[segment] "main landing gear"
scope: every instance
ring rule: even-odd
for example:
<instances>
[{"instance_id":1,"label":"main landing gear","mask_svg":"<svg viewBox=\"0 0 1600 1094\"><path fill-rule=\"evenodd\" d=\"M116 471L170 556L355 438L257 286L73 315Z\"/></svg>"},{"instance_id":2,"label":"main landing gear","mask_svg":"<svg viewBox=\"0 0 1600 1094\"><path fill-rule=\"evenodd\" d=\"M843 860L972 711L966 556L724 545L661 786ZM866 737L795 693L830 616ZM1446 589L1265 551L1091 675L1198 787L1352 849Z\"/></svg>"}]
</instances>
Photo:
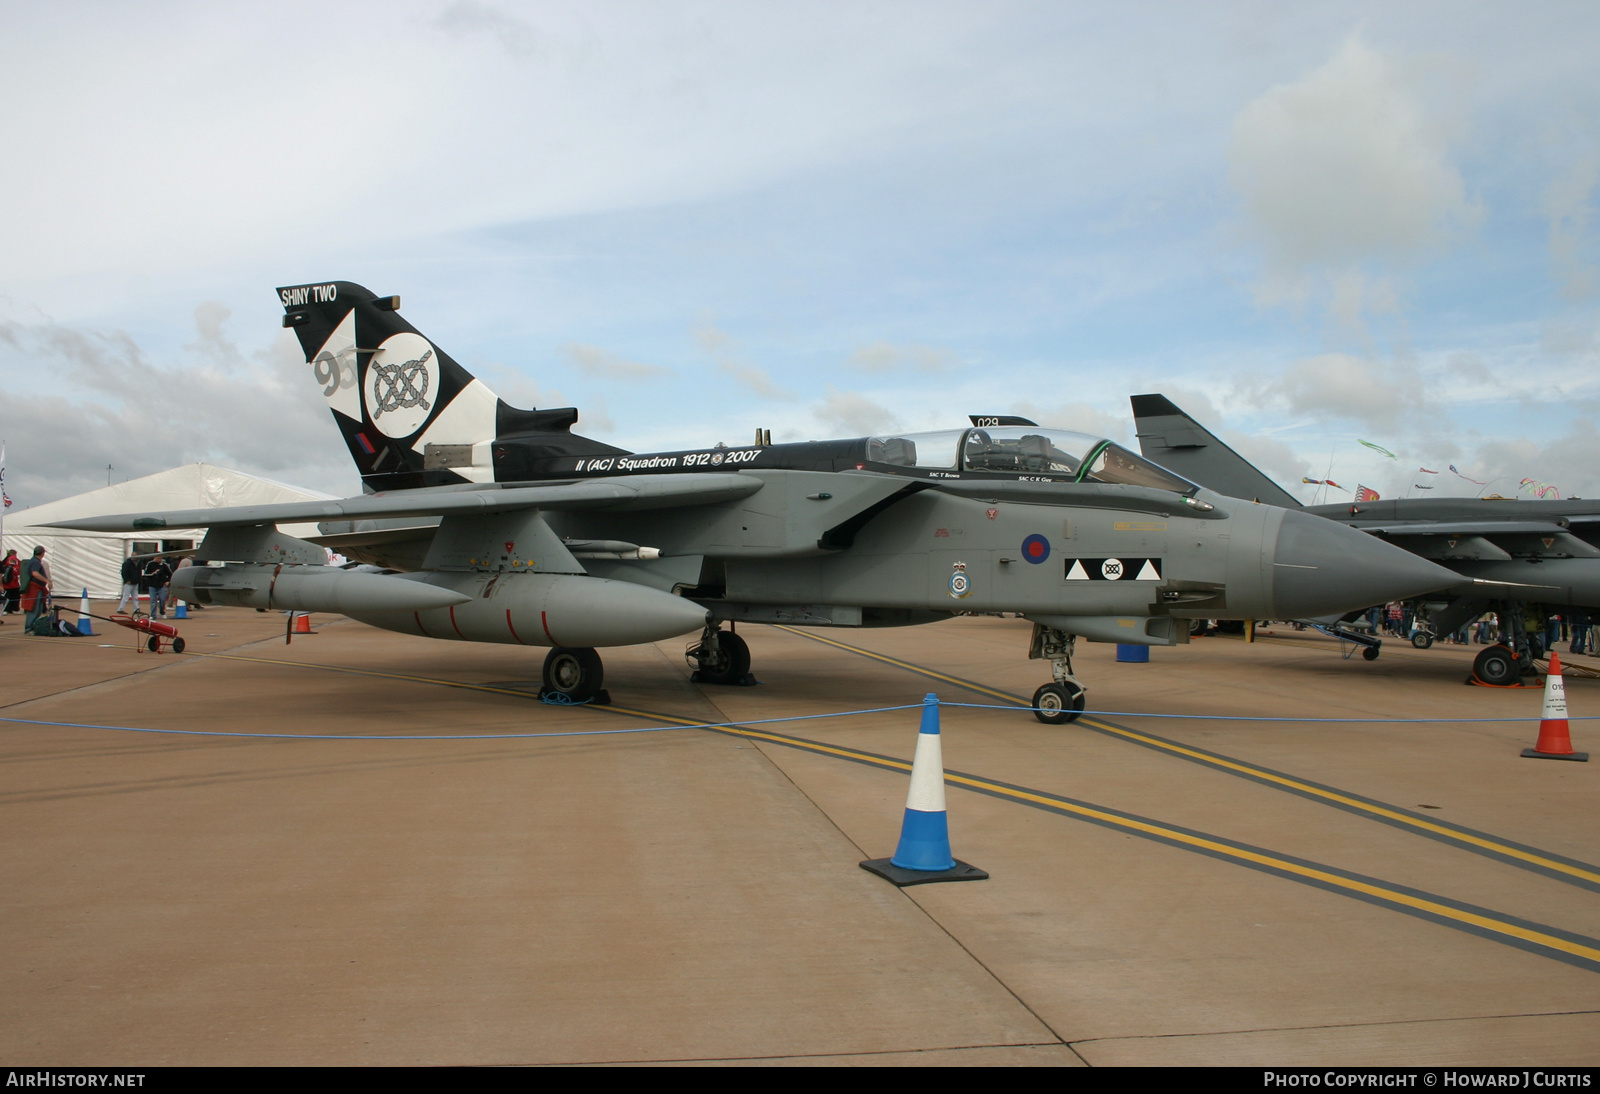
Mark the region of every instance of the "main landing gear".
<instances>
[{"instance_id":1,"label":"main landing gear","mask_svg":"<svg viewBox=\"0 0 1600 1094\"><path fill-rule=\"evenodd\" d=\"M554 647L546 657L543 668L541 699L556 702L610 704L609 694L603 689L603 662L594 648Z\"/></svg>"},{"instance_id":2,"label":"main landing gear","mask_svg":"<svg viewBox=\"0 0 1600 1094\"><path fill-rule=\"evenodd\" d=\"M1048 725L1063 725L1076 720L1085 708L1085 689L1072 672L1071 658L1075 648L1076 636L1035 622L1030 649L1029 659L1050 659L1054 682L1040 687L1034 694L1032 703L1037 720Z\"/></svg>"},{"instance_id":3,"label":"main landing gear","mask_svg":"<svg viewBox=\"0 0 1600 1094\"><path fill-rule=\"evenodd\" d=\"M1496 644L1483 649L1475 658L1472 673L1481 682L1494 686L1509 686L1517 683L1521 673L1520 658L1515 650L1503 644Z\"/></svg>"},{"instance_id":4,"label":"main landing gear","mask_svg":"<svg viewBox=\"0 0 1600 1094\"><path fill-rule=\"evenodd\" d=\"M1500 627L1499 642L1482 650L1474 660L1472 678L1481 683L1493 686L1515 686L1521 677L1535 674L1534 662L1543 652L1538 636L1527 634L1525 605L1519 602L1501 601L1496 608Z\"/></svg>"},{"instance_id":5,"label":"main landing gear","mask_svg":"<svg viewBox=\"0 0 1600 1094\"><path fill-rule=\"evenodd\" d=\"M688 648L685 657L694 670L690 679L697 683L734 686L749 686L756 683L750 672L751 658L748 646L743 639L731 630L723 631L715 621L709 621L706 626L698 643Z\"/></svg>"}]
</instances>

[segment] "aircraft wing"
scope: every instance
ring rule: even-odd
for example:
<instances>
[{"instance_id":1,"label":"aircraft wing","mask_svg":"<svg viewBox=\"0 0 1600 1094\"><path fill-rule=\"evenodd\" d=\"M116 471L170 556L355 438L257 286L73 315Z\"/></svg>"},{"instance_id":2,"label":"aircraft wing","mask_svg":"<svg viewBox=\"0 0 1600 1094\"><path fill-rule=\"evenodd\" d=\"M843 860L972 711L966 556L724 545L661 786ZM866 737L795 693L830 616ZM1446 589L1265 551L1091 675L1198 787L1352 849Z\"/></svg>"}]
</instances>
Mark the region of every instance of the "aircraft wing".
<instances>
[{"instance_id":1,"label":"aircraft wing","mask_svg":"<svg viewBox=\"0 0 1600 1094\"><path fill-rule=\"evenodd\" d=\"M554 510L594 509L635 510L705 505L740 499L756 493L766 484L758 477L738 474L696 473L628 476L558 484L489 489L484 488L398 491L334 500L112 515L56 522L48 527L108 532L312 522L430 516L487 515L534 508Z\"/></svg>"},{"instance_id":2,"label":"aircraft wing","mask_svg":"<svg viewBox=\"0 0 1600 1094\"><path fill-rule=\"evenodd\" d=\"M1554 522L1532 521L1468 521L1453 523L1367 523L1349 522L1351 526L1369 533L1393 536L1451 536L1521 534L1535 534L1552 535L1566 533L1568 529Z\"/></svg>"}]
</instances>

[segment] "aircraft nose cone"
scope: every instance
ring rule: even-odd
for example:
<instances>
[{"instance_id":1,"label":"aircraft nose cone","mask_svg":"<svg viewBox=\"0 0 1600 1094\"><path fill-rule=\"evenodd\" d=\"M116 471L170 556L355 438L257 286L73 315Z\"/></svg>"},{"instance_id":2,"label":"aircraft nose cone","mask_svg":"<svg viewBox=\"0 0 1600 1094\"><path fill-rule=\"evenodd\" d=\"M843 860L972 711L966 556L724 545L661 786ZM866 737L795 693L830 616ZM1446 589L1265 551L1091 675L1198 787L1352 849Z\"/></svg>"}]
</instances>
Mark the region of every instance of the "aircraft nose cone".
<instances>
[{"instance_id":1,"label":"aircraft nose cone","mask_svg":"<svg viewBox=\"0 0 1600 1094\"><path fill-rule=\"evenodd\" d=\"M1288 619L1314 617L1360 609L1460 584L1460 575L1372 536L1327 519L1289 510L1281 523L1273 558L1272 618Z\"/></svg>"}]
</instances>

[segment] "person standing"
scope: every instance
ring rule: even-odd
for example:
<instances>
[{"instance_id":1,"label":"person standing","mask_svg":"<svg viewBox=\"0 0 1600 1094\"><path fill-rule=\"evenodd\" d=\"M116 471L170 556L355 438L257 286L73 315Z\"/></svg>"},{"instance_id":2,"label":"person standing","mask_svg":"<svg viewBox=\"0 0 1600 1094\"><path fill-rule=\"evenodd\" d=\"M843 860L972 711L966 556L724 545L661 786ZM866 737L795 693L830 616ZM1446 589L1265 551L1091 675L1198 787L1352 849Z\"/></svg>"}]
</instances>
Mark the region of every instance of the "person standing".
<instances>
[{"instance_id":1,"label":"person standing","mask_svg":"<svg viewBox=\"0 0 1600 1094\"><path fill-rule=\"evenodd\" d=\"M119 614L127 611L130 604L133 609L137 609L139 602L141 568L133 556L124 558L121 568L121 596L116 610Z\"/></svg>"},{"instance_id":2,"label":"person standing","mask_svg":"<svg viewBox=\"0 0 1600 1094\"><path fill-rule=\"evenodd\" d=\"M49 611L49 595L52 584L48 567L44 560L45 548L41 545L35 547L32 557L22 566L20 603L25 613L25 628L31 633L36 620Z\"/></svg>"},{"instance_id":3,"label":"person standing","mask_svg":"<svg viewBox=\"0 0 1600 1094\"><path fill-rule=\"evenodd\" d=\"M19 609L21 562L15 549L7 550L3 562L0 562L0 593L3 593L3 614L16 614Z\"/></svg>"},{"instance_id":4,"label":"person standing","mask_svg":"<svg viewBox=\"0 0 1600 1094\"><path fill-rule=\"evenodd\" d=\"M164 557L157 555L147 563L142 572L142 578L149 595L149 613L151 617L164 617L166 613L166 603L168 588L172 573L170 565Z\"/></svg>"}]
</instances>

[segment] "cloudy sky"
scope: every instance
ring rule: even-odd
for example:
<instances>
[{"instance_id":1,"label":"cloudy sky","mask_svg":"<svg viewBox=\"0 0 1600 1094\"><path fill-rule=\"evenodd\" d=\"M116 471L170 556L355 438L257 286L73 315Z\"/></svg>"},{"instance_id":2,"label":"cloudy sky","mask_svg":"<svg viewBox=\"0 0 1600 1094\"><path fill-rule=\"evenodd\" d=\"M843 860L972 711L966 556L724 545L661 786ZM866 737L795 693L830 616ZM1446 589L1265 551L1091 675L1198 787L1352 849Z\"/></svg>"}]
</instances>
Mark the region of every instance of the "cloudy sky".
<instances>
[{"instance_id":1,"label":"cloudy sky","mask_svg":"<svg viewBox=\"0 0 1600 1094\"><path fill-rule=\"evenodd\" d=\"M782 440L961 425L969 413L1008 413L1132 441L1127 395L1163 391L1287 484L1307 475L1414 497L1479 491L1447 466L1509 495L1525 480L1600 497L1600 222L1600 7L1592 3L1208 4L785 2L195 4L0 4L0 219L0 416L10 496L31 505L198 458L341 495L360 488L272 291L278 285L341 279L402 296L408 319L511 403L581 408L580 431L635 450L742 441L762 426Z\"/></svg>"}]
</instances>

